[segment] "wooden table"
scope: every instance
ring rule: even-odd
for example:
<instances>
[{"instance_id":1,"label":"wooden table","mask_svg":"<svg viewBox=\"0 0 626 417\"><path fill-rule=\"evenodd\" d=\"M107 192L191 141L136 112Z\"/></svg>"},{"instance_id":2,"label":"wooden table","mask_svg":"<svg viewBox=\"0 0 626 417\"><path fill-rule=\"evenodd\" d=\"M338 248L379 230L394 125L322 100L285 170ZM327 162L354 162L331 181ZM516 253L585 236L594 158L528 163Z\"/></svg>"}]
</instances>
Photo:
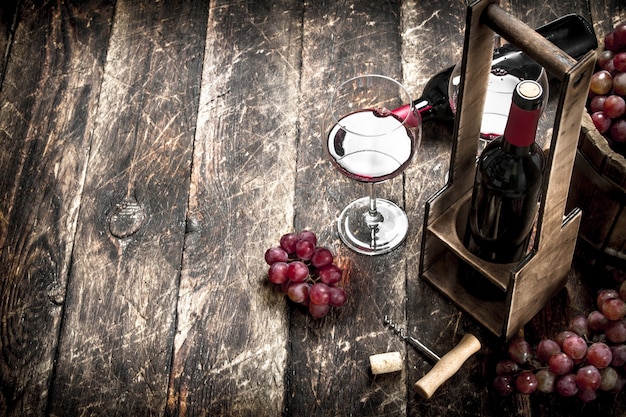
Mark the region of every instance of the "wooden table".
<instances>
[{"instance_id":1,"label":"wooden table","mask_svg":"<svg viewBox=\"0 0 626 417\"><path fill-rule=\"evenodd\" d=\"M496 361L503 356L505 342L487 332L417 276L424 203L443 184L449 161L452 126L435 122L425 123L422 146L405 174L378 187L380 194L404 205L410 219L410 235L402 248L382 257L359 256L344 247L336 236L335 218L343 206L366 191L334 170L323 155L318 132L319 117L335 84L355 74L376 71L401 80L417 97L430 76L460 60L466 7L461 1L272 1L234 2L99 0L50 2L14 0L0 6L1 89L0 94L0 317L0 414L4 416L402 416L597 416L626 416L626 396L604 392L592 405L551 395L498 397L490 387ZM317 231L320 243L333 249L348 272L348 303L320 321L293 306L267 282L263 253L284 233L305 228ZM440 354L451 349L466 331L478 336L484 347L428 401L413 394L413 385L433 364L383 326L383 315L388 315ZM526 337L535 342L563 330L573 314L591 311L598 273L574 265L568 285L525 328ZM534 28L570 11L586 16L602 34L626 17L626 8L621 0L576 0L556 1L501 1L504 8ZM407 359L404 371L375 377L369 372L369 355L397 350Z\"/></svg>"}]
</instances>

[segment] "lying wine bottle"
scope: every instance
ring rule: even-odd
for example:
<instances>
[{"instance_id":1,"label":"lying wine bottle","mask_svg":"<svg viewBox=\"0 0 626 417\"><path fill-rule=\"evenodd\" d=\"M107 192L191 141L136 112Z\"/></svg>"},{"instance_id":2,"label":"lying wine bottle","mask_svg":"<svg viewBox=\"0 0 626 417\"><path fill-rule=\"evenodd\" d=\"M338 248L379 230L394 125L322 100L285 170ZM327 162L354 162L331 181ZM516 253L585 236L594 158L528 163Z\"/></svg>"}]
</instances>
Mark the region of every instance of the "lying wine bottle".
<instances>
[{"instance_id":1,"label":"lying wine bottle","mask_svg":"<svg viewBox=\"0 0 626 417\"><path fill-rule=\"evenodd\" d=\"M575 59L579 59L590 50L596 49L598 45L596 36L592 26L581 16L574 14L568 14L536 29L537 32ZM451 76L455 67L453 66L441 71L431 78L427 83L420 98L413 101L413 106L421 116L422 122L432 120L450 121L454 119L454 114L450 102L449 85ZM537 71L542 70L538 64L511 44L506 44L494 50L493 62L500 72L507 71L515 74L523 79L535 79ZM406 117L406 113L411 108L408 104L393 110L393 113L402 118ZM514 83L510 91L512 95Z\"/></svg>"}]
</instances>

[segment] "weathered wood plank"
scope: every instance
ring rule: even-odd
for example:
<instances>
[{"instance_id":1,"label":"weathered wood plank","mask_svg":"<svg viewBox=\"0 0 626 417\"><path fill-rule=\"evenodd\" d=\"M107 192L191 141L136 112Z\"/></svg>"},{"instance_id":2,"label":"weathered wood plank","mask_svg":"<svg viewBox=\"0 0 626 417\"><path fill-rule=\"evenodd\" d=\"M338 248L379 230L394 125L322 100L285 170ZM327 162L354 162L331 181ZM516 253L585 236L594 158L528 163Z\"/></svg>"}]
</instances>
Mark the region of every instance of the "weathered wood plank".
<instances>
[{"instance_id":1,"label":"weathered wood plank","mask_svg":"<svg viewBox=\"0 0 626 417\"><path fill-rule=\"evenodd\" d=\"M418 270L425 201L444 185L450 162L450 152L452 144L452 126L429 122L424 127L422 145L416 161L407 171L406 180L407 210L415 220L416 228L414 238L410 240L407 262L407 329L441 356L458 343L465 332L471 332L484 343L483 331L474 323L418 276ZM405 71L405 77L411 77L419 91L431 76L442 69L460 62L462 53L466 11L464 2L454 3L443 9L440 4L409 1L404 3L403 42L405 68L419 68L415 73ZM452 409L462 409L464 415L487 415L486 411L476 407L472 402L475 397L476 388L473 382L478 378L476 366L480 362L481 352L475 355L427 401L412 393L412 385L434 366L420 353L412 349L407 356L407 366L410 370L407 380L408 388L407 402L408 414L418 416L433 416L448 415Z\"/></svg>"},{"instance_id":2,"label":"weathered wood plank","mask_svg":"<svg viewBox=\"0 0 626 417\"><path fill-rule=\"evenodd\" d=\"M175 315L182 256L194 134L208 10L204 3L192 1L166 2L117 1L98 110L90 118L95 123L91 139L91 150L74 249L58 356L51 392L50 415L161 415L165 408L169 372L175 327Z\"/></svg>"},{"instance_id":3,"label":"weathered wood plank","mask_svg":"<svg viewBox=\"0 0 626 417\"><path fill-rule=\"evenodd\" d=\"M589 1L589 6L591 14L593 25L597 35L600 41L603 41L605 35L614 29L615 26L620 23L626 21L626 3L620 1L604 0L599 0L595 1Z\"/></svg>"},{"instance_id":4,"label":"weathered wood plank","mask_svg":"<svg viewBox=\"0 0 626 417\"><path fill-rule=\"evenodd\" d=\"M250 2L211 2L211 10L198 2L144 2L128 0L87 2L23 0L0 97L0 313L0 415L313 415L623 416L625 395L601 394L601 400L582 407L578 401L551 395L497 397L490 386L496 361L504 353L504 344L463 314L417 276L424 201L442 186L449 162L451 127L433 122L425 126L422 146L403 177L378 186L379 194L404 204L410 218L410 235L403 248L383 257L368 259L348 251L336 237L335 218L344 205L367 191L334 171L321 152L318 121L334 85L359 72L379 72L401 79L416 97L430 76L460 59L465 2L304 2L293 0ZM264 250L292 229L311 228L318 232L321 244L333 247L349 270L348 304L319 322L288 302L265 282ZM467 330L479 336L485 347L427 402L413 394L411 385L433 365L382 326L382 315L388 314L439 353L449 350ZM565 327L572 315L590 311L593 290L607 282L577 263L566 287L525 327L525 337L535 342ZM551 2L529 0L502 4L533 27L568 12L589 13L599 34L626 18L625 5L615 0ZM368 371L368 355L397 349L408 359L401 373L373 377ZM8 15L10 4L0 6L0 52L11 35Z\"/></svg>"},{"instance_id":5,"label":"weathered wood plank","mask_svg":"<svg viewBox=\"0 0 626 417\"><path fill-rule=\"evenodd\" d=\"M293 228L294 177L297 157L298 117L301 102L298 91L300 67L302 3L296 0L241 2L218 1L211 4L198 124L196 135L189 214L189 232L186 237L178 313L178 322L167 415L256 416L280 416L283 408L285 369L288 345L288 321L284 297L267 283L264 253L268 247L277 246L280 236Z\"/></svg>"},{"instance_id":6,"label":"weathered wood plank","mask_svg":"<svg viewBox=\"0 0 626 417\"><path fill-rule=\"evenodd\" d=\"M0 83L3 78L7 59L9 54L15 28L14 26L17 21L17 10L18 0L5 0L0 6Z\"/></svg>"},{"instance_id":7,"label":"weathered wood plank","mask_svg":"<svg viewBox=\"0 0 626 417\"><path fill-rule=\"evenodd\" d=\"M0 414L4 416L44 415L49 397L49 388L71 260L79 206L89 148L89 137L100 88L113 7L112 2L95 0L76 4L70 1L62 4L54 2L22 1L17 27L0 97L0 165L2 172L0 183L0 312L2 319L0 350ZM2 20L13 21L13 16L2 15Z\"/></svg>"},{"instance_id":8,"label":"weathered wood plank","mask_svg":"<svg viewBox=\"0 0 626 417\"><path fill-rule=\"evenodd\" d=\"M321 320L313 320L306 311L291 306L290 348L286 409L290 415L324 416L331 414L335 416L359 415L364 416L405 415L406 393L405 372L375 377L370 374L368 356L389 351L399 351L405 356L405 346L382 322L385 313L402 323L404 317L405 285L405 248L401 247L390 254L371 258L351 252L337 238L336 219L344 206L354 199L367 195L366 186L349 180L333 169L322 150L320 131L321 117L335 86L353 76L362 73L380 73L402 81L400 18L400 2L355 1L351 2L307 2L304 17L303 59L301 88L302 96L301 138L299 143L296 191L296 225L298 229L309 228L318 232L319 244L333 248L349 272L345 287L348 294L348 302ZM402 175L375 188L378 195L403 205Z\"/></svg>"}]
</instances>

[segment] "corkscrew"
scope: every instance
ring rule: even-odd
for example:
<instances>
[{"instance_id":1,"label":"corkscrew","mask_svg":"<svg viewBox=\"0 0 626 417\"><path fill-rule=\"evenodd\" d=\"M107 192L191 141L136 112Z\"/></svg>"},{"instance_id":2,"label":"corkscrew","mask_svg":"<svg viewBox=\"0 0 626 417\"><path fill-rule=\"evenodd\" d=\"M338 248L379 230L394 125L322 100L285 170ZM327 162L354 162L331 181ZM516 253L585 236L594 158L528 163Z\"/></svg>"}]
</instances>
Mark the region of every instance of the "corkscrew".
<instances>
[{"instance_id":1,"label":"corkscrew","mask_svg":"<svg viewBox=\"0 0 626 417\"><path fill-rule=\"evenodd\" d=\"M447 380L457 372L467 359L481 348L481 344L479 340L471 334L465 334L459 343L442 357L438 356L429 348L417 339L406 334L405 330L399 327L385 315L383 322L398 335L436 363L431 370L414 384L414 391L426 399L430 398L438 388Z\"/></svg>"},{"instance_id":2,"label":"corkscrew","mask_svg":"<svg viewBox=\"0 0 626 417\"><path fill-rule=\"evenodd\" d=\"M398 335L404 340L409 343L425 355L434 362L438 362L441 358L430 349L417 339L411 336L407 335L405 329L398 327L396 323L389 319L389 318L386 314L383 319L384 324L394 331Z\"/></svg>"}]
</instances>

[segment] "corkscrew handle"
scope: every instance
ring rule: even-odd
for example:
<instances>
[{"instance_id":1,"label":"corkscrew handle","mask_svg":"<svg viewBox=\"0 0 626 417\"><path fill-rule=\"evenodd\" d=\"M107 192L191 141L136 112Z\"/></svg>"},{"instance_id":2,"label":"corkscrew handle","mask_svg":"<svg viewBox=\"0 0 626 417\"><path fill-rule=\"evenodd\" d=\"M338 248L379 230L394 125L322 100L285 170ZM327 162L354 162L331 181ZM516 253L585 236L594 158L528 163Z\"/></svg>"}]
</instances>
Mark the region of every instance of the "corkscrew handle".
<instances>
[{"instance_id":1,"label":"corkscrew handle","mask_svg":"<svg viewBox=\"0 0 626 417\"><path fill-rule=\"evenodd\" d=\"M465 334L461 341L451 350L443 356L433 367L429 372L414 384L414 388L415 392L425 399L429 399L440 386L458 371L468 358L475 353L481 348L481 343L473 334Z\"/></svg>"}]
</instances>

